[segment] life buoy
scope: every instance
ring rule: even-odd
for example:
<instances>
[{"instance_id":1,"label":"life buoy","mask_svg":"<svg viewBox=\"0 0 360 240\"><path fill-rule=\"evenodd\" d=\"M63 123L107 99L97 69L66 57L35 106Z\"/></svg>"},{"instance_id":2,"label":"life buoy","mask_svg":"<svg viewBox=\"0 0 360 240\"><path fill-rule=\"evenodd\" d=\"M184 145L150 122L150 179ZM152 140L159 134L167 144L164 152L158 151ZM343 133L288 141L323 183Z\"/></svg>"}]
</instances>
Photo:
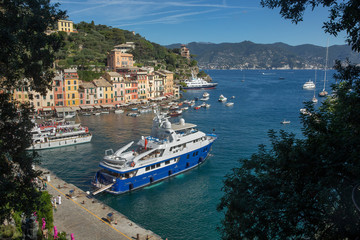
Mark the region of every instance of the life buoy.
<instances>
[{"instance_id":1,"label":"life buoy","mask_svg":"<svg viewBox=\"0 0 360 240\"><path fill-rule=\"evenodd\" d=\"M87 133L89 132L88 127L85 128L85 129L86 134Z\"/></svg>"},{"instance_id":2,"label":"life buoy","mask_svg":"<svg viewBox=\"0 0 360 240\"><path fill-rule=\"evenodd\" d=\"M131 165L131 167L134 167L135 166L135 162L132 162Z\"/></svg>"}]
</instances>

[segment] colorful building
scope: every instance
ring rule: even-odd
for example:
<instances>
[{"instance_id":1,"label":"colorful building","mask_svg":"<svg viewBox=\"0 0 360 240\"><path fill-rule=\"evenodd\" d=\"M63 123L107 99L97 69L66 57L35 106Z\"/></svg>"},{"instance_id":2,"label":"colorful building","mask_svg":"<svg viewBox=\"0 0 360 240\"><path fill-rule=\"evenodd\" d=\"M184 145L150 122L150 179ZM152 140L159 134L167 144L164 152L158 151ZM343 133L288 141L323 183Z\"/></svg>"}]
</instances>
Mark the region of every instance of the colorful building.
<instances>
[{"instance_id":1,"label":"colorful building","mask_svg":"<svg viewBox=\"0 0 360 240\"><path fill-rule=\"evenodd\" d=\"M182 44L181 46L180 53L181 51L181 56L185 58L190 59L190 50L185 46L187 45Z\"/></svg>"},{"instance_id":2,"label":"colorful building","mask_svg":"<svg viewBox=\"0 0 360 240\"><path fill-rule=\"evenodd\" d=\"M95 105L96 95L96 86L91 82L87 82L81 81L79 84L79 90L80 102L80 106L91 106Z\"/></svg>"},{"instance_id":3,"label":"colorful building","mask_svg":"<svg viewBox=\"0 0 360 240\"><path fill-rule=\"evenodd\" d=\"M79 106L79 91L78 93L79 87L79 78L76 69L65 69L64 72L64 84L65 106L71 107L74 106Z\"/></svg>"},{"instance_id":4,"label":"colorful building","mask_svg":"<svg viewBox=\"0 0 360 240\"><path fill-rule=\"evenodd\" d=\"M64 83L63 74L64 73L60 72L58 73L57 73L53 80L53 85L54 101L54 105L57 107L64 107L65 105L65 94Z\"/></svg>"},{"instance_id":5,"label":"colorful building","mask_svg":"<svg viewBox=\"0 0 360 240\"><path fill-rule=\"evenodd\" d=\"M143 100L147 100L148 98L148 92L149 84L147 72L139 72L137 73L138 91L138 99Z\"/></svg>"},{"instance_id":6,"label":"colorful building","mask_svg":"<svg viewBox=\"0 0 360 240\"><path fill-rule=\"evenodd\" d=\"M136 79L130 78L125 78L125 102L128 103L132 103L137 102L138 96L138 83Z\"/></svg>"},{"instance_id":7,"label":"colorful building","mask_svg":"<svg viewBox=\"0 0 360 240\"><path fill-rule=\"evenodd\" d=\"M114 95L114 103L118 104L121 103L125 103L125 81L123 77L119 73L115 72L107 72L106 74L105 72L104 78L113 85Z\"/></svg>"},{"instance_id":8,"label":"colorful building","mask_svg":"<svg viewBox=\"0 0 360 240\"><path fill-rule=\"evenodd\" d=\"M57 27L58 31L62 31L70 33L70 32L74 32L73 23L72 21L68 20L59 20L57 24Z\"/></svg>"},{"instance_id":9,"label":"colorful building","mask_svg":"<svg viewBox=\"0 0 360 240\"><path fill-rule=\"evenodd\" d=\"M173 95L173 90L174 82L173 78L174 74L170 71L166 70L160 70L158 71L164 74L164 96L168 96Z\"/></svg>"},{"instance_id":10,"label":"colorful building","mask_svg":"<svg viewBox=\"0 0 360 240\"><path fill-rule=\"evenodd\" d=\"M164 96L165 89L164 86L164 80L166 76L166 75L158 71L155 71L154 74L154 92L155 90L154 96L155 98L159 97Z\"/></svg>"},{"instance_id":11,"label":"colorful building","mask_svg":"<svg viewBox=\"0 0 360 240\"><path fill-rule=\"evenodd\" d=\"M113 89L113 85L111 84L105 79L101 77L98 79L96 79L92 81L93 83L96 87L96 99L94 102L95 105L107 105L113 103L114 103L114 96Z\"/></svg>"},{"instance_id":12,"label":"colorful building","mask_svg":"<svg viewBox=\"0 0 360 240\"><path fill-rule=\"evenodd\" d=\"M128 53L124 53L119 49L114 49L108 54L107 61L107 65L109 69L114 71L118 68L124 68L133 67L134 62L133 59L133 55Z\"/></svg>"}]
</instances>

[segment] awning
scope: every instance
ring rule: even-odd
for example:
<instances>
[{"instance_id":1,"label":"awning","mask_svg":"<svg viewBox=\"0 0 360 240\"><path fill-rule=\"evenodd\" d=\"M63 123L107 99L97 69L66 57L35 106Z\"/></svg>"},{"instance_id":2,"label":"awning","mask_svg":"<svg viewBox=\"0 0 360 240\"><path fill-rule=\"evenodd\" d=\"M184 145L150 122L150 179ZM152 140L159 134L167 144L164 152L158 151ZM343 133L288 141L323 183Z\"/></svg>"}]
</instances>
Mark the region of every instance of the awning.
<instances>
[{"instance_id":1,"label":"awning","mask_svg":"<svg viewBox=\"0 0 360 240\"><path fill-rule=\"evenodd\" d=\"M50 111L54 110L54 107L43 107L42 111Z\"/></svg>"},{"instance_id":2,"label":"awning","mask_svg":"<svg viewBox=\"0 0 360 240\"><path fill-rule=\"evenodd\" d=\"M80 106L81 109L92 109L95 107L93 106Z\"/></svg>"},{"instance_id":3,"label":"awning","mask_svg":"<svg viewBox=\"0 0 360 240\"><path fill-rule=\"evenodd\" d=\"M94 108L99 109L100 109L100 106L96 105L94 105Z\"/></svg>"},{"instance_id":4,"label":"awning","mask_svg":"<svg viewBox=\"0 0 360 240\"><path fill-rule=\"evenodd\" d=\"M80 107L76 106L70 108L74 110L76 111L80 110Z\"/></svg>"},{"instance_id":5,"label":"awning","mask_svg":"<svg viewBox=\"0 0 360 240\"><path fill-rule=\"evenodd\" d=\"M111 104L104 104L106 105L101 105L102 108L112 108L115 106Z\"/></svg>"},{"instance_id":6,"label":"awning","mask_svg":"<svg viewBox=\"0 0 360 240\"><path fill-rule=\"evenodd\" d=\"M56 108L56 111L59 112L75 112L75 110L74 110L69 107L60 107Z\"/></svg>"}]
</instances>

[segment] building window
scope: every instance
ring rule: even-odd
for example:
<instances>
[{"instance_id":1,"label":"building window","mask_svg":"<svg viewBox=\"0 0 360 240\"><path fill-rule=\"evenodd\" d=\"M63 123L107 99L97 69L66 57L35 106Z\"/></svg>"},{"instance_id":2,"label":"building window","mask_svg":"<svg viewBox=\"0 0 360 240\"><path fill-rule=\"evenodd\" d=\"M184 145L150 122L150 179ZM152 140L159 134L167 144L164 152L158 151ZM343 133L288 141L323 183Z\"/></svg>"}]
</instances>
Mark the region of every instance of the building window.
<instances>
[{"instance_id":1,"label":"building window","mask_svg":"<svg viewBox=\"0 0 360 240\"><path fill-rule=\"evenodd\" d=\"M80 104L83 104L83 100L80 100Z\"/></svg>"},{"instance_id":2,"label":"building window","mask_svg":"<svg viewBox=\"0 0 360 240\"><path fill-rule=\"evenodd\" d=\"M76 80L74 80L74 85L76 85Z\"/></svg>"},{"instance_id":3,"label":"building window","mask_svg":"<svg viewBox=\"0 0 360 240\"><path fill-rule=\"evenodd\" d=\"M50 95L50 99L53 99L53 95Z\"/></svg>"},{"instance_id":4,"label":"building window","mask_svg":"<svg viewBox=\"0 0 360 240\"><path fill-rule=\"evenodd\" d=\"M72 82L68 81L68 85L71 85L71 83Z\"/></svg>"},{"instance_id":5,"label":"building window","mask_svg":"<svg viewBox=\"0 0 360 240\"><path fill-rule=\"evenodd\" d=\"M72 101L72 104L75 105L75 101Z\"/></svg>"},{"instance_id":6,"label":"building window","mask_svg":"<svg viewBox=\"0 0 360 240\"><path fill-rule=\"evenodd\" d=\"M75 98L75 94L73 92L72 97L73 100Z\"/></svg>"},{"instance_id":7,"label":"building window","mask_svg":"<svg viewBox=\"0 0 360 240\"><path fill-rule=\"evenodd\" d=\"M68 90L71 90L71 88L72 87L68 86Z\"/></svg>"},{"instance_id":8,"label":"building window","mask_svg":"<svg viewBox=\"0 0 360 240\"><path fill-rule=\"evenodd\" d=\"M76 86L74 86L74 90L76 90Z\"/></svg>"}]
</instances>

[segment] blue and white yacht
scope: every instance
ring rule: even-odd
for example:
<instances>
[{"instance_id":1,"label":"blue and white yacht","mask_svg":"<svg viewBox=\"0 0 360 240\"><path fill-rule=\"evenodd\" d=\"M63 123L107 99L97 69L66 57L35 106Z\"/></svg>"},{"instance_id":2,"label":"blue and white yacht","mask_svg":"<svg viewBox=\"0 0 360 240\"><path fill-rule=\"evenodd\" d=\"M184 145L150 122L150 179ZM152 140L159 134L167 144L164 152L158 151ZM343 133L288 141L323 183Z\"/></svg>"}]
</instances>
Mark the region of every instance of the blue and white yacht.
<instances>
[{"instance_id":1,"label":"blue and white yacht","mask_svg":"<svg viewBox=\"0 0 360 240\"><path fill-rule=\"evenodd\" d=\"M183 118L177 123L171 123L165 114L157 113L153 120L151 136L143 137L139 140L134 150L128 150L135 142L131 142L114 153L112 149L106 150L104 158L100 163L101 170L98 171L94 177L92 184L98 188L93 194L105 191L115 194L122 194L163 180L191 169L204 162L209 155L210 150L213 143L217 138L215 134L206 134L196 129L196 124L186 123Z\"/></svg>"}]
</instances>

